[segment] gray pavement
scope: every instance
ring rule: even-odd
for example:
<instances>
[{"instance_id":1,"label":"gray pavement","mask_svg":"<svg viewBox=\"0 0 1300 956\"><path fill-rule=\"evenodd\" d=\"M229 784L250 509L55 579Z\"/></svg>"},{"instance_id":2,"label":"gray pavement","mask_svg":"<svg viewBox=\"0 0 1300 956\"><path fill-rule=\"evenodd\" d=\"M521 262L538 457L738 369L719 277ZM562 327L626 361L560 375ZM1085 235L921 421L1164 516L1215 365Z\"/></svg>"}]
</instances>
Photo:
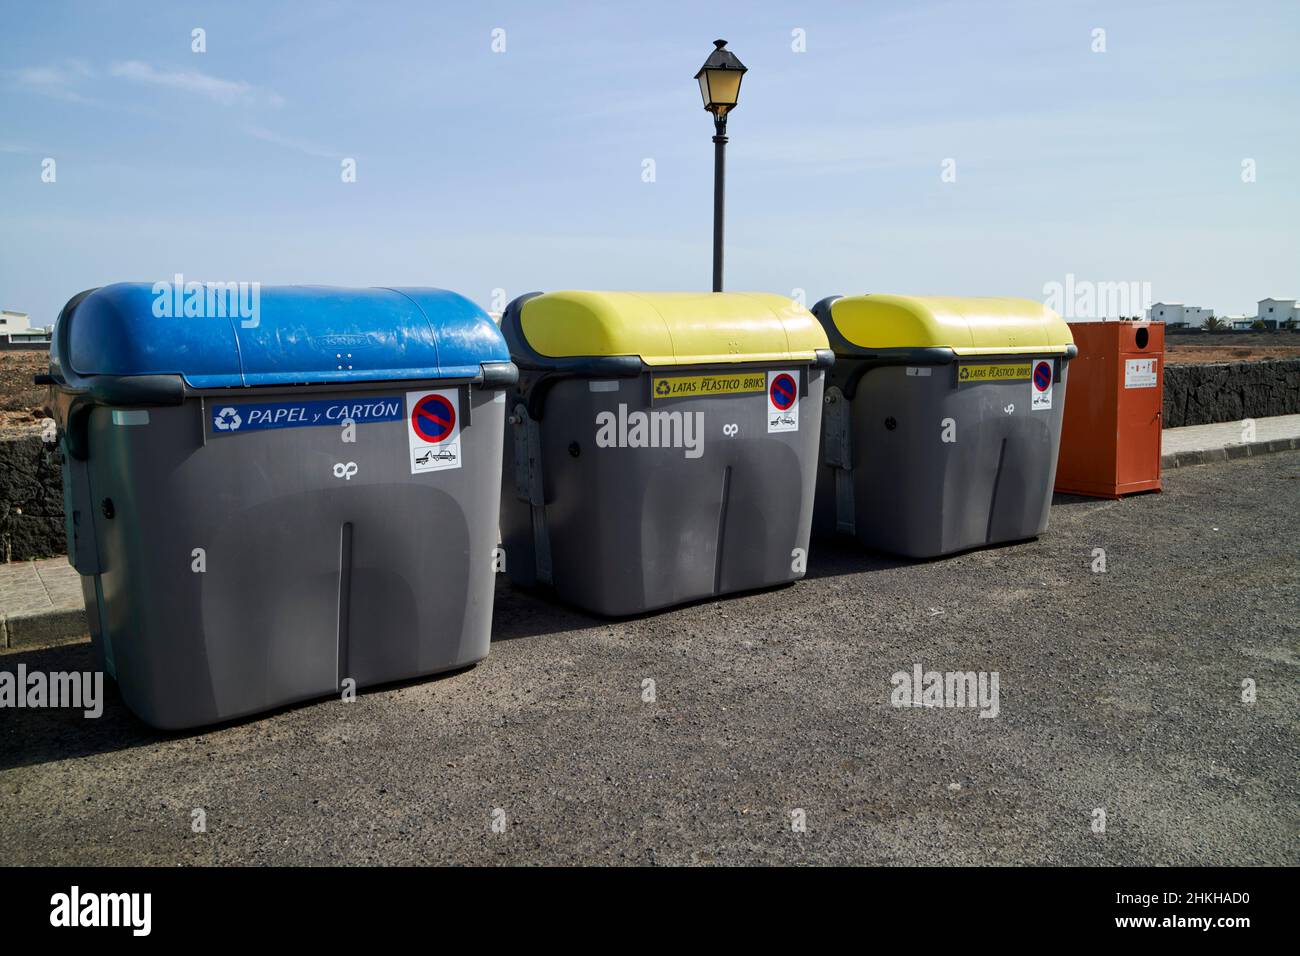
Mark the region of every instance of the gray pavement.
<instances>
[{"instance_id":1,"label":"gray pavement","mask_svg":"<svg viewBox=\"0 0 1300 956\"><path fill-rule=\"evenodd\" d=\"M1178 470L1166 476L1164 492L1114 501L1058 497L1047 534L1035 541L918 564L866 553L846 543L813 548L808 578L791 587L709 602L628 621L601 621L500 584L491 656L456 675L363 692L355 704L326 701L195 734L156 734L135 720L112 694L99 721L64 711L0 711L0 857L14 864L461 863L1300 864L1295 758L1300 740L1300 452L1281 453ZM924 669L999 673L999 715L985 720L972 709L891 707L892 674ZM83 643L4 653L0 668L87 669L92 663ZM205 813L206 833L191 828L197 808ZM1243 703L1243 681L1253 682L1257 699ZM791 828L800 810L807 832Z\"/></svg>"},{"instance_id":2,"label":"gray pavement","mask_svg":"<svg viewBox=\"0 0 1300 956\"><path fill-rule=\"evenodd\" d=\"M88 633L86 625L80 578L64 556L42 560L0 564L0 649L52 643L65 640L85 640Z\"/></svg>"},{"instance_id":3,"label":"gray pavement","mask_svg":"<svg viewBox=\"0 0 1300 956\"><path fill-rule=\"evenodd\" d=\"M1170 468L1257 455L1300 448L1300 414L1166 429L1162 433L1162 468Z\"/></svg>"}]
</instances>

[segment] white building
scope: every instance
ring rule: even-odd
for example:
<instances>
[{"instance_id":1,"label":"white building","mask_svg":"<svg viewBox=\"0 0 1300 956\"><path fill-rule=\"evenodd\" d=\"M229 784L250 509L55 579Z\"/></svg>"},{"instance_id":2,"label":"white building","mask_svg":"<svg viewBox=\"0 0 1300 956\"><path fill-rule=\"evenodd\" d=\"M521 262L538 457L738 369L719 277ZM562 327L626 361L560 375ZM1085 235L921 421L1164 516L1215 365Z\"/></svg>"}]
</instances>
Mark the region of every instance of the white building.
<instances>
[{"instance_id":1,"label":"white building","mask_svg":"<svg viewBox=\"0 0 1300 956\"><path fill-rule=\"evenodd\" d=\"M29 314L8 310L0 310L0 335L25 332L31 329Z\"/></svg>"},{"instance_id":2,"label":"white building","mask_svg":"<svg viewBox=\"0 0 1300 956\"><path fill-rule=\"evenodd\" d=\"M1170 326L1177 326L1200 327L1206 319L1214 315L1214 310L1210 308L1187 306L1182 303L1168 303L1158 302L1153 304L1147 312L1147 320L1164 322Z\"/></svg>"},{"instance_id":3,"label":"white building","mask_svg":"<svg viewBox=\"0 0 1300 956\"><path fill-rule=\"evenodd\" d=\"M0 310L0 347L48 346L50 339L50 334L48 330L32 327L28 314L11 310Z\"/></svg>"},{"instance_id":4,"label":"white building","mask_svg":"<svg viewBox=\"0 0 1300 956\"><path fill-rule=\"evenodd\" d=\"M1297 309L1295 299L1282 299L1266 298L1258 301L1257 319L1267 322L1276 323L1276 327L1281 327L1289 321L1294 320L1300 321L1300 313Z\"/></svg>"}]
</instances>

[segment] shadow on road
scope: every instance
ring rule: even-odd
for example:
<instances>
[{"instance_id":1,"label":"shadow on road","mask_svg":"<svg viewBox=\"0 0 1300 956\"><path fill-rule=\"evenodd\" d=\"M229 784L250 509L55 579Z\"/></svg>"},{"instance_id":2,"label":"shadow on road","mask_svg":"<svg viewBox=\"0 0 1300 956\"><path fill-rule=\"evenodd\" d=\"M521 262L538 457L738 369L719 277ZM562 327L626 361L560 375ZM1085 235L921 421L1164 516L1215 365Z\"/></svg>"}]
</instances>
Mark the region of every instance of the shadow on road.
<instances>
[{"instance_id":1,"label":"shadow on road","mask_svg":"<svg viewBox=\"0 0 1300 956\"><path fill-rule=\"evenodd\" d=\"M158 742L172 736L149 728L127 709L113 681L105 676L101 717L87 719L82 710L65 708L5 709L0 725L0 770L126 749ZM29 672L92 672L96 669L89 641L80 643L10 652L0 657L0 669L16 673L19 664L24 664Z\"/></svg>"},{"instance_id":2,"label":"shadow on road","mask_svg":"<svg viewBox=\"0 0 1300 956\"><path fill-rule=\"evenodd\" d=\"M842 534L824 537L815 536L810 543L806 579L816 579L888 570L920 563L920 561L865 549L852 537Z\"/></svg>"},{"instance_id":3,"label":"shadow on road","mask_svg":"<svg viewBox=\"0 0 1300 956\"><path fill-rule=\"evenodd\" d=\"M493 613L492 642L497 643L521 638L579 630L602 625L603 619L561 603L546 588L525 589L512 586L504 574L498 576Z\"/></svg>"},{"instance_id":4,"label":"shadow on road","mask_svg":"<svg viewBox=\"0 0 1300 956\"><path fill-rule=\"evenodd\" d=\"M102 712L98 718L86 718L84 709L68 708L4 709L0 723L0 772L15 768L127 750L131 748L187 739L261 721L282 713L337 700L327 695L214 724L177 731L162 731L150 727L131 712L120 695L116 682L104 675ZM93 672L95 668L90 642L13 652L0 656L0 668L15 674L20 663L26 666L27 672ZM416 684L447 679L474 668L473 664L455 670L364 687L361 694L390 690Z\"/></svg>"}]
</instances>

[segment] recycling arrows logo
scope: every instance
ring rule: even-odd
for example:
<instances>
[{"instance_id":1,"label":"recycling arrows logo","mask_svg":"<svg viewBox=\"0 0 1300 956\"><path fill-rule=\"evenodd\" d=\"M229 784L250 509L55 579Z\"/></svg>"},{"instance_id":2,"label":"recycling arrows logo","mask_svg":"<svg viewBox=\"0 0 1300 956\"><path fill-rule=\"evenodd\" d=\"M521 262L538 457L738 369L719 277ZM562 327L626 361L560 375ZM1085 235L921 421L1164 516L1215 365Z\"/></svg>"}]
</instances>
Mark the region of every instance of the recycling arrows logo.
<instances>
[{"instance_id":1,"label":"recycling arrows logo","mask_svg":"<svg viewBox=\"0 0 1300 956\"><path fill-rule=\"evenodd\" d=\"M234 431L239 429L243 425L243 420L234 407L225 407L218 412L214 419L213 423L215 428L222 431Z\"/></svg>"},{"instance_id":2,"label":"recycling arrows logo","mask_svg":"<svg viewBox=\"0 0 1300 956\"><path fill-rule=\"evenodd\" d=\"M660 396L666 396L670 394L671 390L671 384L665 379L661 379L656 382L655 389L656 393Z\"/></svg>"}]
</instances>

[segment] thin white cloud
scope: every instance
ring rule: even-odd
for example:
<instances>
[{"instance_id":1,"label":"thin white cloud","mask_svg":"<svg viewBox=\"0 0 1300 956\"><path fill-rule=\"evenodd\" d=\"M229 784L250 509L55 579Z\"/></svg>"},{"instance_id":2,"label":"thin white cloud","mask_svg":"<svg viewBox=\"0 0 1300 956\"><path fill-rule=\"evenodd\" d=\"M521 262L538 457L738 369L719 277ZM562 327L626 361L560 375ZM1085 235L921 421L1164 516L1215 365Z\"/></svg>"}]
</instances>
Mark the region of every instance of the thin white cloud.
<instances>
[{"instance_id":1,"label":"thin white cloud","mask_svg":"<svg viewBox=\"0 0 1300 956\"><path fill-rule=\"evenodd\" d=\"M154 86L202 96L224 105L232 105L240 103L264 104L276 107L283 105L284 99L276 93L261 90L246 82L224 79L196 71L161 71L144 62L132 60L112 63L109 70L110 75Z\"/></svg>"},{"instance_id":2,"label":"thin white cloud","mask_svg":"<svg viewBox=\"0 0 1300 956\"><path fill-rule=\"evenodd\" d=\"M33 92L73 102L86 103L92 102L73 88L92 75L92 69L82 60L66 60L43 66L26 67L11 71L11 75L17 86Z\"/></svg>"},{"instance_id":3,"label":"thin white cloud","mask_svg":"<svg viewBox=\"0 0 1300 956\"><path fill-rule=\"evenodd\" d=\"M327 159L339 159L343 155L340 151L327 148L305 140L287 136L259 127L246 127L244 131L249 135L255 138L269 143L300 152L312 157Z\"/></svg>"}]
</instances>

